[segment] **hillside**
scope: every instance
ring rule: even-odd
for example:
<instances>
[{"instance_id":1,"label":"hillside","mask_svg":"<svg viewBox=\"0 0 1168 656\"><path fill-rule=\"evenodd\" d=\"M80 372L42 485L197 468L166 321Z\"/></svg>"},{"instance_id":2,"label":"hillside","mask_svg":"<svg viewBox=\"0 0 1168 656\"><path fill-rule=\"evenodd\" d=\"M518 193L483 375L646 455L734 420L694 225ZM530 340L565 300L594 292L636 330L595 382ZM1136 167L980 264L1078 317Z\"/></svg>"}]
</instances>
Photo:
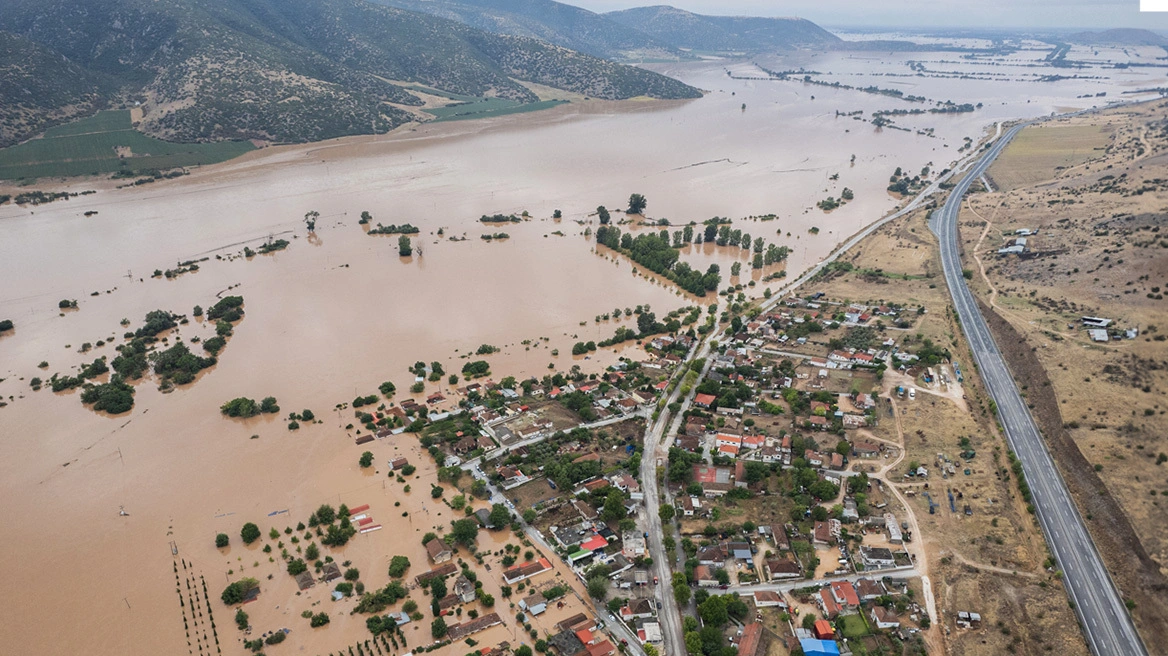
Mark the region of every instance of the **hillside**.
<instances>
[{"instance_id":1,"label":"hillside","mask_svg":"<svg viewBox=\"0 0 1168 656\"><path fill-rule=\"evenodd\" d=\"M480 30L498 34L536 38L564 47L607 59L628 59L644 56L655 57L680 55L676 49L658 42L638 30L582 8L550 0L374 0L379 3L404 9L431 14L463 23Z\"/></svg>"},{"instance_id":2,"label":"hillside","mask_svg":"<svg viewBox=\"0 0 1168 656\"><path fill-rule=\"evenodd\" d=\"M0 145L22 140L86 107L124 100L140 101L146 114L139 128L151 135L178 141L257 139L279 142L313 141L354 134L382 133L414 118L408 109L423 102L401 85L418 83L458 94L534 102L537 96L516 80L533 82L607 100L645 95L663 98L693 98L701 93L677 80L527 38L490 34L450 20L356 0L89 0L17 0L0 10L0 23L8 33L0 43L15 43L12 56L25 65L0 68L0 89L30 87L37 80L52 80L57 89L21 104L20 95L2 95L0 117L27 116L35 108L44 118L6 121L0 128ZM19 38L34 43L36 48L21 48Z\"/></svg>"},{"instance_id":3,"label":"hillside","mask_svg":"<svg viewBox=\"0 0 1168 656\"><path fill-rule=\"evenodd\" d=\"M3 135L29 134L38 132L46 126L92 112L101 102L100 88L83 69L58 55L22 37L0 31L0 132L0 146L5 143Z\"/></svg>"},{"instance_id":4,"label":"hillside","mask_svg":"<svg viewBox=\"0 0 1168 656\"><path fill-rule=\"evenodd\" d=\"M679 48L703 51L755 51L813 47L832 47L842 42L839 38L807 20L795 18L771 18L701 15L668 6L651 6L612 12L603 15L616 22L639 30L660 41Z\"/></svg>"},{"instance_id":5,"label":"hillside","mask_svg":"<svg viewBox=\"0 0 1168 656\"><path fill-rule=\"evenodd\" d=\"M1130 28L1118 28L1095 32L1082 32L1070 35L1067 39L1073 43L1088 45L1125 46L1163 46L1168 45L1168 39L1150 30Z\"/></svg>"}]
</instances>

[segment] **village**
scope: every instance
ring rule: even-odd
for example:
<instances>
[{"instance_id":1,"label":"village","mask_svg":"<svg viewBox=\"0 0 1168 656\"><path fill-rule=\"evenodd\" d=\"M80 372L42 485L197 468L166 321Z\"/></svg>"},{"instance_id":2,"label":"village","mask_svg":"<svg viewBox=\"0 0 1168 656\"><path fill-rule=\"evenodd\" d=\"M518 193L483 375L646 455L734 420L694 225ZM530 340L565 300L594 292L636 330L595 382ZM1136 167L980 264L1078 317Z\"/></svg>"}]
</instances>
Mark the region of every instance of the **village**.
<instances>
[{"instance_id":1,"label":"village","mask_svg":"<svg viewBox=\"0 0 1168 656\"><path fill-rule=\"evenodd\" d=\"M606 656L619 650L643 654L661 653L663 637L658 618L661 594L677 594L678 581L662 581L652 572L640 471L646 422L672 384L693 385L699 366L677 371L694 340L686 335L648 339L645 361L621 361L600 375L555 374L542 379L470 382L452 391L394 402L360 397L354 401L353 443L381 460L392 482L431 488L432 504L447 506L455 519L447 532L427 532L420 549L400 557L429 567L370 593L313 545L315 572L283 549L300 596L325 587L328 603L357 602L355 612L377 610L405 599L399 610L367 619L375 650L423 643L425 651L456 641L488 645L481 653L502 653L523 643L564 656ZM657 511L679 529L680 540L666 542L671 559L680 550L684 583L699 613L711 596L732 600L733 615L719 627L724 643L747 656L768 654L771 643L807 653L829 653L835 637L861 638L879 632L907 641L930 620L907 579L917 575L910 528L901 499L880 475L904 459L903 448L867 430L878 423L880 378L890 363L905 381L919 373L921 389L960 374L938 373L888 338L864 349L835 344L825 354L806 338L822 320L832 330L844 325L845 341L861 341L867 323L916 316L916 309L839 307L818 295L784 300L781 309L741 325L715 359L659 472L673 502ZM393 520L361 503L337 513L338 526L356 541L391 527ZM432 594L432 630L412 635L424 618L412 591ZM313 516L303 541L311 541L313 527L326 540L337 532ZM764 617L789 628L780 635L762 630ZM927 466L917 464L905 477L927 480ZM260 585L253 586L241 609L262 598ZM480 528L494 539L485 553ZM505 600L514 614L494 609Z\"/></svg>"}]
</instances>

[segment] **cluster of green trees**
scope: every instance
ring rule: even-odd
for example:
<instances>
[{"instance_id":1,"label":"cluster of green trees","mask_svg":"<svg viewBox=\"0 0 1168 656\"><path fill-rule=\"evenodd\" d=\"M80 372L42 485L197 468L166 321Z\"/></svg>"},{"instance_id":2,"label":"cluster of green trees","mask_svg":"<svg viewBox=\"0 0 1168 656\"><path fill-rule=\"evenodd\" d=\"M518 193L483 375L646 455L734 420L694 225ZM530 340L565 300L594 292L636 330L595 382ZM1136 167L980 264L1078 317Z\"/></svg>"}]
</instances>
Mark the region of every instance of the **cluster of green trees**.
<instances>
[{"instance_id":1,"label":"cluster of green trees","mask_svg":"<svg viewBox=\"0 0 1168 656\"><path fill-rule=\"evenodd\" d=\"M467 379L483 377L490 374L490 366L488 362L483 360L478 360L465 363L462 369L462 375Z\"/></svg>"},{"instance_id":2,"label":"cluster of green trees","mask_svg":"<svg viewBox=\"0 0 1168 656\"><path fill-rule=\"evenodd\" d=\"M398 555L392 557L388 570L389 576L393 578L402 578L410 566L410 562L407 557Z\"/></svg>"},{"instance_id":3,"label":"cluster of green trees","mask_svg":"<svg viewBox=\"0 0 1168 656\"><path fill-rule=\"evenodd\" d=\"M911 177L903 173L901 167L897 167L894 173L890 178L890 183L886 190L902 195L906 195L918 191L924 187L927 182L919 175Z\"/></svg>"},{"instance_id":4,"label":"cluster of green trees","mask_svg":"<svg viewBox=\"0 0 1168 656\"><path fill-rule=\"evenodd\" d=\"M0 320L0 332L4 332L9 331L14 329L14 325L13 320L8 319L4 320Z\"/></svg>"},{"instance_id":5,"label":"cluster of green trees","mask_svg":"<svg viewBox=\"0 0 1168 656\"><path fill-rule=\"evenodd\" d=\"M162 310L154 310L147 313L145 319L143 326L134 332L134 337L153 337L162 332L177 326L176 317L168 311Z\"/></svg>"},{"instance_id":6,"label":"cluster of green trees","mask_svg":"<svg viewBox=\"0 0 1168 656\"><path fill-rule=\"evenodd\" d=\"M595 342L591 341L587 342L578 342L573 345L572 351L572 355L583 355L589 352L595 351L597 347Z\"/></svg>"},{"instance_id":7,"label":"cluster of green trees","mask_svg":"<svg viewBox=\"0 0 1168 656\"><path fill-rule=\"evenodd\" d=\"M668 231L644 233L633 237L627 234L621 235L619 228L603 224L596 232L597 242L624 254L637 263L658 274L663 275L690 293L700 296L716 290L720 282L719 267L713 263L704 274L679 261L680 252L671 245Z\"/></svg>"},{"instance_id":8,"label":"cluster of green trees","mask_svg":"<svg viewBox=\"0 0 1168 656\"><path fill-rule=\"evenodd\" d=\"M737 595L708 595L698 605L698 614L702 621L700 627L696 618L689 617L683 618L683 625L687 652L694 656L732 656L737 653L736 648L725 643L724 627L733 619L740 623L746 618L748 607ZM699 590L697 595L706 595L705 590Z\"/></svg>"},{"instance_id":9,"label":"cluster of green trees","mask_svg":"<svg viewBox=\"0 0 1168 656\"><path fill-rule=\"evenodd\" d=\"M520 217L514 214L507 215L499 214L493 215L482 215L479 222L488 223L518 223L522 221Z\"/></svg>"},{"instance_id":10,"label":"cluster of green trees","mask_svg":"<svg viewBox=\"0 0 1168 656\"><path fill-rule=\"evenodd\" d=\"M400 234L404 235L421 233L419 228L408 223L400 225L389 224L388 226L378 223L376 227L372 228L368 231L368 235L389 235Z\"/></svg>"},{"instance_id":11,"label":"cluster of green trees","mask_svg":"<svg viewBox=\"0 0 1168 656\"><path fill-rule=\"evenodd\" d=\"M91 363L82 366L77 376L55 374L50 378L49 383L51 388L54 392L58 392L79 387L85 384L85 381L107 373L109 370L104 357L96 359Z\"/></svg>"},{"instance_id":12,"label":"cluster of green trees","mask_svg":"<svg viewBox=\"0 0 1168 656\"><path fill-rule=\"evenodd\" d=\"M252 590L259 587L259 582L253 578L245 578L227 585L221 595L221 599L226 606L234 605L242 602Z\"/></svg>"},{"instance_id":13,"label":"cluster of green trees","mask_svg":"<svg viewBox=\"0 0 1168 656\"><path fill-rule=\"evenodd\" d=\"M412 250L413 250L410 238L407 236L403 235L398 238L399 257L408 257L412 255Z\"/></svg>"},{"instance_id":14,"label":"cluster of green trees","mask_svg":"<svg viewBox=\"0 0 1168 656\"><path fill-rule=\"evenodd\" d=\"M275 397L264 397L261 402L257 404L256 400L245 397L239 397L226 403L221 406L221 413L229 417L238 418L247 418L255 416L261 413L278 413L280 410Z\"/></svg>"},{"instance_id":15,"label":"cluster of green trees","mask_svg":"<svg viewBox=\"0 0 1168 656\"><path fill-rule=\"evenodd\" d=\"M134 388L126 383L119 374L114 374L108 383L96 385L87 385L81 394L81 400L83 404L93 404L94 411L103 411L112 414L120 414L128 411L133 407Z\"/></svg>"},{"instance_id":16,"label":"cluster of green trees","mask_svg":"<svg viewBox=\"0 0 1168 656\"><path fill-rule=\"evenodd\" d=\"M364 593L354 608L355 613L379 613L387 607L408 596L408 591L400 581L392 580L385 587L375 591Z\"/></svg>"},{"instance_id":17,"label":"cluster of green trees","mask_svg":"<svg viewBox=\"0 0 1168 656\"><path fill-rule=\"evenodd\" d=\"M277 239L275 240L270 240L262 244L256 251L260 254L267 254L283 250L291 244L287 240L281 239Z\"/></svg>"},{"instance_id":18,"label":"cluster of green trees","mask_svg":"<svg viewBox=\"0 0 1168 656\"><path fill-rule=\"evenodd\" d=\"M162 351L157 351L149 355L149 360L152 362L155 374L162 378L162 387L167 387L170 383L182 385L193 382L197 373L216 364L217 360L214 356L205 358L193 354L183 342L176 342L172 347Z\"/></svg>"},{"instance_id":19,"label":"cluster of green trees","mask_svg":"<svg viewBox=\"0 0 1168 656\"><path fill-rule=\"evenodd\" d=\"M206 317L211 320L222 320L233 323L241 319L243 315L243 307L244 300L242 296L227 296L217 302L207 310Z\"/></svg>"}]
</instances>

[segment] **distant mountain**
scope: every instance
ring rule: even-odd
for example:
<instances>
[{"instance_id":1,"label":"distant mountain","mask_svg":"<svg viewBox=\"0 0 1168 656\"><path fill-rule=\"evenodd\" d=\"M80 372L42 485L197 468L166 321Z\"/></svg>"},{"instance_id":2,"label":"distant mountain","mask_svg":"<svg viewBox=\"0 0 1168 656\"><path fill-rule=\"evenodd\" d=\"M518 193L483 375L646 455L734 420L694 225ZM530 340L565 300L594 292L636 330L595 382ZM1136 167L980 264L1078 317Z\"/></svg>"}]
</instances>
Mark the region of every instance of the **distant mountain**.
<instances>
[{"instance_id":1,"label":"distant mountain","mask_svg":"<svg viewBox=\"0 0 1168 656\"><path fill-rule=\"evenodd\" d=\"M670 46L659 42L640 31L585 9L551 0L373 0L378 3L451 19L490 33L537 38L553 44L596 56L611 59L630 59L640 57L679 56L679 52Z\"/></svg>"},{"instance_id":2,"label":"distant mountain","mask_svg":"<svg viewBox=\"0 0 1168 656\"><path fill-rule=\"evenodd\" d=\"M1123 28L1118 28L1097 32L1082 32L1071 35L1066 39L1073 43L1088 45L1133 46L1168 46L1168 39L1154 32L1145 29Z\"/></svg>"},{"instance_id":3,"label":"distant mountain","mask_svg":"<svg viewBox=\"0 0 1168 656\"><path fill-rule=\"evenodd\" d=\"M353 0L11 0L0 6L0 65L0 146L24 139L53 124L107 102L140 101L146 113L140 128L156 136L182 141L254 138L279 142L311 141L353 134L381 133L414 118L408 109L423 103L405 87L412 82L467 96L494 96L526 102L538 99L520 80L609 100L645 95L662 98L697 98L701 92L675 79L587 55L530 38L490 34L448 19Z\"/></svg>"},{"instance_id":4,"label":"distant mountain","mask_svg":"<svg viewBox=\"0 0 1168 656\"><path fill-rule=\"evenodd\" d=\"M839 38L810 21L797 18L768 18L700 15L669 6L651 6L612 12L603 15L614 21L648 34L652 38L679 48L712 52L782 50L796 48L821 48L834 47L843 42Z\"/></svg>"}]
</instances>

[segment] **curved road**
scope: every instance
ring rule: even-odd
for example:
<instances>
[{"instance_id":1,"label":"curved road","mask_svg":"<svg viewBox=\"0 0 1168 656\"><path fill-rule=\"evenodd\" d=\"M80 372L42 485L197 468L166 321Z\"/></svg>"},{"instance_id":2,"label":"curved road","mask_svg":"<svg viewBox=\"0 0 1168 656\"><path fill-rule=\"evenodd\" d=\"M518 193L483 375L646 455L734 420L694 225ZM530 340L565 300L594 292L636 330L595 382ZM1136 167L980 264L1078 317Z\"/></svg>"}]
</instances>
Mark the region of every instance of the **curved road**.
<instances>
[{"instance_id":1,"label":"curved road","mask_svg":"<svg viewBox=\"0 0 1168 656\"><path fill-rule=\"evenodd\" d=\"M1008 142L1027 124L1013 127L987 151L973 169L955 187L942 208L930 218L930 228L939 238L945 278L982 379L995 403L1010 446L1020 459L1046 539L1064 575L1063 579L1092 652L1098 656L1143 656L1147 653L1078 511L996 345L972 295L963 279L958 247L957 221L961 202L972 181L982 176Z\"/></svg>"}]
</instances>

